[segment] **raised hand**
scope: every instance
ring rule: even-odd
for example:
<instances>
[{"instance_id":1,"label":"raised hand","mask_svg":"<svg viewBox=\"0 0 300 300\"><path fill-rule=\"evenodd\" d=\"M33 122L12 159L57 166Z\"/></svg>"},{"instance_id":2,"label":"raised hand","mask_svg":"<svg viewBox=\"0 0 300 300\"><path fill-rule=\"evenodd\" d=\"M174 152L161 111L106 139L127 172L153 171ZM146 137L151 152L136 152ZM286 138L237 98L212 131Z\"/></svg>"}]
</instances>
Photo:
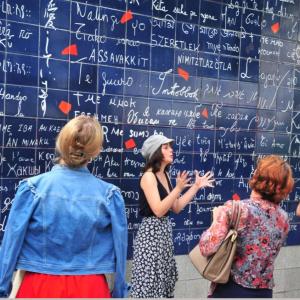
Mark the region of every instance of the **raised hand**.
<instances>
[{"instance_id":1,"label":"raised hand","mask_svg":"<svg viewBox=\"0 0 300 300\"><path fill-rule=\"evenodd\" d=\"M176 179L176 188L177 186L180 190L184 190L183 189L190 186L189 181L190 181L190 177L189 179L187 171L182 171L184 172L178 172Z\"/></svg>"},{"instance_id":2,"label":"raised hand","mask_svg":"<svg viewBox=\"0 0 300 300\"><path fill-rule=\"evenodd\" d=\"M215 180L213 177L214 174L210 171L207 172L204 176L200 177L198 171L195 171L195 180L194 184L198 187L198 189L206 187L214 187L213 184Z\"/></svg>"}]
</instances>

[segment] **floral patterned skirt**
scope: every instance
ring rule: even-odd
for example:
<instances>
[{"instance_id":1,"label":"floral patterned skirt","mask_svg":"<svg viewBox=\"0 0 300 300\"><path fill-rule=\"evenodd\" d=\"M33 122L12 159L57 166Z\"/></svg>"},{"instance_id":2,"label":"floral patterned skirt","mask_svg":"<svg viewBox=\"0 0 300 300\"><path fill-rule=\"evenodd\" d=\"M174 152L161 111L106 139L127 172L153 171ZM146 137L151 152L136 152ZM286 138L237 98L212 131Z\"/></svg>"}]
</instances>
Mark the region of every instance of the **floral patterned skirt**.
<instances>
[{"instance_id":1,"label":"floral patterned skirt","mask_svg":"<svg viewBox=\"0 0 300 300\"><path fill-rule=\"evenodd\" d=\"M174 256L174 248L172 236L172 227L168 217L159 218L155 217L144 217L136 237L134 245L132 276L132 282L131 297L138 298L154 298L163 297L167 298L175 296L174 295L175 284L178 279L178 273L176 263Z\"/></svg>"}]
</instances>

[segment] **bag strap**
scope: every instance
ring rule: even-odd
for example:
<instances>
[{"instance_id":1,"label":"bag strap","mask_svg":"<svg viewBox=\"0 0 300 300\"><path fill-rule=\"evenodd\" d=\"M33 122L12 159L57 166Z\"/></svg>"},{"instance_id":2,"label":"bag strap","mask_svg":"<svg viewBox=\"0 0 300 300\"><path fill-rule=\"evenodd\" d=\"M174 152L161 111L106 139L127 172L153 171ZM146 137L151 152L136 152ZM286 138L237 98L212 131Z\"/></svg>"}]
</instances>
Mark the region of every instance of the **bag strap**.
<instances>
[{"instance_id":1,"label":"bag strap","mask_svg":"<svg viewBox=\"0 0 300 300\"><path fill-rule=\"evenodd\" d=\"M233 199L232 204L232 216L230 226L230 228L237 230L239 223L241 214L241 210L240 201L234 201Z\"/></svg>"}]
</instances>

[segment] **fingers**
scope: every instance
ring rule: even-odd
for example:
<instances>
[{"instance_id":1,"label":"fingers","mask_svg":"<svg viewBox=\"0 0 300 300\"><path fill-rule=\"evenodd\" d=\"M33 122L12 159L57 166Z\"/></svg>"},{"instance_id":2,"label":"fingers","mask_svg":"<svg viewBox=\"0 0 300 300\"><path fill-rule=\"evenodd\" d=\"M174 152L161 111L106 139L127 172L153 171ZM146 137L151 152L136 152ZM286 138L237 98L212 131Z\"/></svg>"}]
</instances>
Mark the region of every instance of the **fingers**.
<instances>
[{"instance_id":1,"label":"fingers","mask_svg":"<svg viewBox=\"0 0 300 300\"><path fill-rule=\"evenodd\" d=\"M185 188L191 187L193 185L191 184L185 184Z\"/></svg>"},{"instance_id":2,"label":"fingers","mask_svg":"<svg viewBox=\"0 0 300 300\"><path fill-rule=\"evenodd\" d=\"M187 171L183 171L181 177L182 181L186 184L185 185L189 183L191 179L192 178L188 177L189 175Z\"/></svg>"},{"instance_id":3,"label":"fingers","mask_svg":"<svg viewBox=\"0 0 300 300\"><path fill-rule=\"evenodd\" d=\"M188 175L186 171L182 171L181 173L180 170L177 174L177 180L185 180L183 179L187 178Z\"/></svg>"},{"instance_id":4,"label":"fingers","mask_svg":"<svg viewBox=\"0 0 300 300\"><path fill-rule=\"evenodd\" d=\"M178 171L177 178L178 179L186 179L188 176L189 175L187 171L183 170L185 171L179 172Z\"/></svg>"},{"instance_id":5,"label":"fingers","mask_svg":"<svg viewBox=\"0 0 300 300\"><path fill-rule=\"evenodd\" d=\"M212 171L209 171L205 173L202 177L200 177L199 172L200 171L194 170L195 178L195 183L201 187L209 187L213 188L214 186L215 179L213 178L214 174ZM180 180L186 187L192 185L188 185L191 179L189 176L189 173L186 171L181 171L183 172L178 172L177 176L177 180Z\"/></svg>"},{"instance_id":6,"label":"fingers","mask_svg":"<svg viewBox=\"0 0 300 300\"><path fill-rule=\"evenodd\" d=\"M177 172L177 177L176 182L177 180L177 185L183 189L184 188L191 186L191 184L189 184L189 183L191 179L189 176L189 173L187 171Z\"/></svg>"},{"instance_id":7,"label":"fingers","mask_svg":"<svg viewBox=\"0 0 300 300\"><path fill-rule=\"evenodd\" d=\"M206 186L208 187L212 187L213 189L215 180L214 179L212 180L207 182Z\"/></svg>"},{"instance_id":8,"label":"fingers","mask_svg":"<svg viewBox=\"0 0 300 300\"><path fill-rule=\"evenodd\" d=\"M181 176L187 177L188 175L188 173L185 169L183 172L182 170Z\"/></svg>"},{"instance_id":9,"label":"fingers","mask_svg":"<svg viewBox=\"0 0 300 300\"><path fill-rule=\"evenodd\" d=\"M210 187L214 187L214 184L215 180L210 180L212 181L207 181L205 182L205 186Z\"/></svg>"},{"instance_id":10,"label":"fingers","mask_svg":"<svg viewBox=\"0 0 300 300\"><path fill-rule=\"evenodd\" d=\"M207 175L206 178L208 185L209 186L213 187L213 184L215 181L214 177L213 179L214 173L212 172L208 172L203 176Z\"/></svg>"},{"instance_id":11,"label":"fingers","mask_svg":"<svg viewBox=\"0 0 300 300\"><path fill-rule=\"evenodd\" d=\"M208 180L212 178L214 175L215 174L211 171L209 171L206 173L205 174L203 177L207 178Z\"/></svg>"},{"instance_id":12,"label":"fingers","mask_svg":"<svg viewBox=\"0 0 300 300\"><path fill-rule=\"evenodd\" d=\"M196 170L194 171L195 175L195 185L196 183L199 188L209 187L213 188L214 186L215 179L213 178L214 174L212 171L209 171L205 173L202 177L199 176L199 172Z\"/></svg>"},{"instance_id":13,"label":"fingers","mask_svg":"<svg viewBox=\"0 0 300 300\"><path fill-rule=\"evenodd\" d=\"M188 184L190 182L191 178L186 178L185 183L186 184Z\"/></svg>"},{"instance_id":14,"label":"fingers","mask_svg":"<svg viewBox=\"0 0 300 300\"><path fill-rule=\"evenodd\" d=\"M214 174L212 171L209 171L205 173L202 177L203 178L205 178L209 180L209 179L213 178ZM196 169L194 172L197 178L198 175L199 177L199 173Z\"/></svg>"}]
</instances>

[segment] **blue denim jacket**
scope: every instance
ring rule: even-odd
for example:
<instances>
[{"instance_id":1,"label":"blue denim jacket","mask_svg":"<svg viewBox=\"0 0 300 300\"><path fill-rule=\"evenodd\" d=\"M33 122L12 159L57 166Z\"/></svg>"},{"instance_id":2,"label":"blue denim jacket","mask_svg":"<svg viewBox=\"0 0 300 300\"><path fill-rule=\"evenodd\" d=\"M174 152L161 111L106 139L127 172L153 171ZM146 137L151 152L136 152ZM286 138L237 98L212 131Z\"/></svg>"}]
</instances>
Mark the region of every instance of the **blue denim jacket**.
<instances>
[{"instance_id":1,"label":"blue denim jacket","mask_svg":"<svg viewBox=\"0 0 300 300\"><path fill-rule=\"evenodd\" d=\"M125 281L127 245L127 224L124 201L118 188L97 178L90 173L87 168L71 169L65 166L55 165L51 171L22 181L15 196L8 220L0 252L0 296L4 297L8 295L13 272L16 268L39 273L73 275L115 273L115 282L112 297L127 297L127 285Z\"/></svg>"}]
</instances>

